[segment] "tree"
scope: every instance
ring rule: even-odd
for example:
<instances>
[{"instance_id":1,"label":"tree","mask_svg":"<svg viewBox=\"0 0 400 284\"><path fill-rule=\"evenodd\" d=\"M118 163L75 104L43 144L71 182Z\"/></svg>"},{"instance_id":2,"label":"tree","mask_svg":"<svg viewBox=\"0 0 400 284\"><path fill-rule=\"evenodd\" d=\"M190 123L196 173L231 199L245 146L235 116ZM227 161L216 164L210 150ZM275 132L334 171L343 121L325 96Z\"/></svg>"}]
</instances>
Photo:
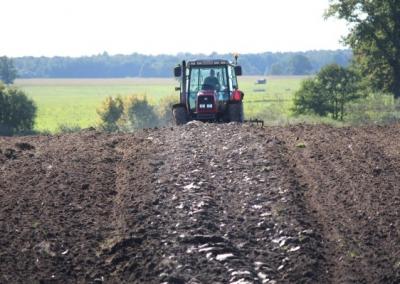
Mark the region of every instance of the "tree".
<instances>
[{"instance_id":1,"label":"tree","mask_svg":"<svg viewBox=\"0 0 400 284\"><path fill-rule=\"evenodd\" d=\"M305 114L312 113L316 114L320 116L326 116L332 112L332 108L330 104L330 99L328 93L324 92L322 87L316 79L306 79L302 81L300 89L295 93L294 100L294 106L293 111L297 114Z\"/></svg>"},{"instance_id":2,"label":"tree","mask_svg":"<svg viewBox=\"0 0 400 284\"><path fill-rule=\"evenodd\" d=\"M330 0L330 6L325 17L335 17L346 20L350 25L351 29L349 34L344 38L344 42L350 46L353 50L355 58L354 63L360 71L362 76L365 77L370 87L374 90L379 90L392 93L396 99L400 97L400 0Z\"/></svg>"},{"instance_id":3,"label":"tree","mask_svg":"<svg viewBox=\"0 0 400 284\"><path fill-rule=\"evenodd\" d=\"M358 86L359 78L355 72L335 64L324 66L314 79L308 79L302 82L300 90L295 94L294 103L294 110L296 114L315 113L321 116L326 116L329 112L334 120L339 120L337 119L343 120L345 112L345 105L349 102L358 98Z\"/></svg>"},{"instance_id":4,"label":"tree","mask_svg":"<svg viewBox=\"0 0 400 284\"><path fill-rule=\"evenodd\" d=\"M97 113L100 119L100 126L103 130L112 132L118 130L118 122L122 115L124 110L123 103L122 99L120 97L114 98L109 96L102 102L100 106L97 110Z\"/></svg>"},{"instance_id":5,"label":"tree","mask_svg":"<svg viewBox=\"0 0 400 284\"><path fill-rule=\"evenodd\" d=\"M14 65L13 60L8 58L5 56L1 57L0 58L0 78L3 83L7 85L12 84L17 76L17 72Z\"/></svg>"},{"instance_id":6,"label":"tree","mask_svg":"<svg viewBox=\"0 0 400 284\"><path fill-rule=\"evenodd\" d=\"M277 63L274 63L273 65L272 63L269 74L274 75L282 75L286 72L281 64Z\"/></svg>"},{"instance_id":7,"label":"tree","mask_svg":"<svg viewBox=\"0 0 400 284\"><path fill-rule=\"evenodd\" d=\"M192 59L209 56L184 53L176 55L159 55L155 56L138 54L124 55L108 55L104 53L99 55L79 57L78 58L64 57L34 57L28 56L12 59L18 68L18 77L25 78L105 78L136 77L140 75L144 77L171 77L171 70L176 64L184 59ZM314 50L305 52L293 52L275 53L269 52L254 54L245 54L241 55L239 61L246 75L278 74L289 75L289 63L294 56L299 55L305 56L312 64L312 69L307 73L314 73L319 71L322 66L331 63L337 63L340 65L347 66L352 56L351 50L338 50L332 51L324 50L318 51ZM219 54L217 58L232 60L232 54Z\"/></svg>"},{"instance_id":8,"label":"tree","mask_svg":"<svg viewBox=\"0 0 400 284\"><path fill-rule=\"evenodd\" d=\"M156 127L158 124L158 117L153 106L148 103L146 96L140 96L134 95L126 98L124 102L124 119L126 122L126 126L128 130L134 130L146 128Z\"/></svg>"},{"instance_id":9,"label":"tree","mask_svg":"<svg viewBox=\"0 0 400 284\"><path fill-rule=\"evenodd\" d=\"M0 135L11 135L17 133L21 133L28 132L32 130L34 125L34 119L36 115L36 107L33 101L28 98L22 91L12 88L6 88L4 85L0 84Z\"/></svg>"},{"instance_id":10,"label":"tree","mask_svg":"<svg viewBox=\"0 0 400 284\"><path fill-rule=\"evenodd\" d=\"M317 78L318 82L324 90L323 91L329 96L329 100L331 107L332 118L337 120L338 119L343 120L345 109L344 111L345 104L355 99L359 98L358 89L358 84L359 78L355 72L340 66L336 64L331 64L321 69L321 71L317 74Z\"/></svg>"},{"instance_id":11,"label":"tree","mask_svg":"<svg viewBox=\"0 0 400 284\"><path fill-rule=\"evenodd\" d=\"M289 62L289 73L292 75L304 75L309 74L312 69L312 68L311 64L309 60L306 56L299 54L297 54L292 57Z\"/></svg>"}]
</instances>

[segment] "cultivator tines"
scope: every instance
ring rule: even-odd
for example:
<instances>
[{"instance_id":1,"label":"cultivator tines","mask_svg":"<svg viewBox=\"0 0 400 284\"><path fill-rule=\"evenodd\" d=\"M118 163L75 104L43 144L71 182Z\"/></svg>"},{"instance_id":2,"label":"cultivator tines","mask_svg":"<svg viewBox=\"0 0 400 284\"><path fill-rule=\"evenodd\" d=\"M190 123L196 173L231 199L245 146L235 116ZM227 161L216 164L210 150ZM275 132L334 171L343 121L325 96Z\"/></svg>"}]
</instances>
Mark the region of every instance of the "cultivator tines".
<instances>
[{"instance_id":1,"label":"cultivator tines","mask_svg":"<svg viewBox=\"0 0 400 284\"><path fill-rule=\"evenodd\" d=\"M249 123L253 125L255 124L257 126L261 125L259 126L264 127L264 121L259 119L250 119L248 120L244 120L245 123Z\"/></svg>"}]
</instances>

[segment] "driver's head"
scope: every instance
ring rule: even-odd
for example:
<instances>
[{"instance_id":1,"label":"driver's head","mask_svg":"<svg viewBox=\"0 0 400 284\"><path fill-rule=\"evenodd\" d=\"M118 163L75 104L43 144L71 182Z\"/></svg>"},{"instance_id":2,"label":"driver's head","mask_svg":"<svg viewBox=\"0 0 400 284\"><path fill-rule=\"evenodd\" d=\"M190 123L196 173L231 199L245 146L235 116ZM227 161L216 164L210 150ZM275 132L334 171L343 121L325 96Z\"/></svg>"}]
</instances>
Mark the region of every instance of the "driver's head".
<instances>
[{"instance_id":1,"label":"driver's head","mask_svg":"<svg viewBox=\"0 0 400 284\"><path fill-rule=\"evenodd\" d=\"M215 72L214 69L211 69L210 72L210 76L213 77L215 76Z\"/></svg>"}]
</instances>

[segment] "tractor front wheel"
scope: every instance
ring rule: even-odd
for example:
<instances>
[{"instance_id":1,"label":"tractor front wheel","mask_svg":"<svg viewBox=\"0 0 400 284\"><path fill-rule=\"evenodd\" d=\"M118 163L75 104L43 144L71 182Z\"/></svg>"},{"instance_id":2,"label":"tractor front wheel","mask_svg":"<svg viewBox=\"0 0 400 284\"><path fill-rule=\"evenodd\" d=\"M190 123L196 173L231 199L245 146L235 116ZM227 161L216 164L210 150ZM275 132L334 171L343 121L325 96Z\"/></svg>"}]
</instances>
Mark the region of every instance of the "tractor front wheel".
<instances>
[{"instance_id":1,"label":"tractor front wheel","mask_svg":"<svg viewBox=\"0 0 400 284\"><path fill-rule=\"evenodd\" d=\"M186 108L184 105L178 104L179 105L175 105L172 107L172 111L176 126L177 125L183 125L187 123L188 121L188 116Z\"/></svg>"},{"instance_id":2,"label":"tractor front wheel","mask_svg":"<svg viewBox=\"0 0 400 284\"><path fill-rule=\"evenodd\" d=\"M237 102L230 102L228 106L228 110L229 120L231 122L236 122L243 123L244 119L243 108L243 102L241 101Z\"/></svg>"}]
</instances>

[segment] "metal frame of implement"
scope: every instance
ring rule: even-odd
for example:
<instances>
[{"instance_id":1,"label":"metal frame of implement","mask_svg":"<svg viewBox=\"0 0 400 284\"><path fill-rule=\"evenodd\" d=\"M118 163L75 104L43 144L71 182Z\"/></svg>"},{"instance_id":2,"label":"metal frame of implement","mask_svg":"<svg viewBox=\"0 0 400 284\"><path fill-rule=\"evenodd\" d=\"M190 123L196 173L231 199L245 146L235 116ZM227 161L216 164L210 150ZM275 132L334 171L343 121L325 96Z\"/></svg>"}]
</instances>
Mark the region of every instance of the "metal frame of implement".
<instances>
[{"instance_id":1,"label":"metal frame of implement","mask_svg":"<svg viewBox=\"0 0 400 284\"><path fill-rule=\"evenodd\" d=\"M247 120L242 121L245 123L255 124L258 125L256 126L261 125L261 127L264 127L264 121L259 119L251 119Z\"/></svg>"}]
</instances>

